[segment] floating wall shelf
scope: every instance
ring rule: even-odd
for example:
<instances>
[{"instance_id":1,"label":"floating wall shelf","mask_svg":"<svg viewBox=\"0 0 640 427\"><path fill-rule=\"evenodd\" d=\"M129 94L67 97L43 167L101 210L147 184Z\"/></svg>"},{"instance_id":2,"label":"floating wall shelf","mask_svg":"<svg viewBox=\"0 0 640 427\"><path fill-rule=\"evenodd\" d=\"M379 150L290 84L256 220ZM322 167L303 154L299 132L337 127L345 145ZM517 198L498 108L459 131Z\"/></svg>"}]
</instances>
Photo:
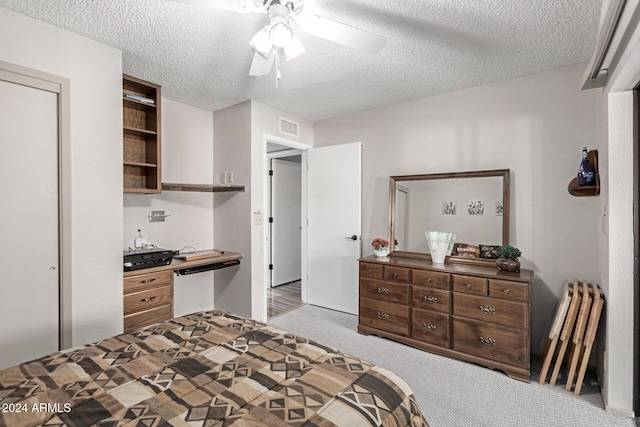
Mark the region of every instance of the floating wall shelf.
<instances>
[{"instance_id":1,"label":"floating wall shelf","mask_svg":"<svg viewBox=\"0 0 640 427\"><path fill-rule=\"evenodd\" d=\"M169 183L162 183L162 191L179 191L202 192L245 192L245 185L221 185L199 184L191 184Z\"/></svg>"},{"instance_id":2,"label":"floating wall shelf","mask_svg":"<svg viewBox=\"0 0 640 427\"><path fill-rule=\"evenodd\" d=\"M600 182L598 164L598 150L592 150L588 152L588 160L592 167L594 171L595 175L595 185L591 186L580 186L577 177L572 179L568 186L568 191L571 195L576 196L595 196L599 195L600 191Z\"/></svg>"}]
</instances>

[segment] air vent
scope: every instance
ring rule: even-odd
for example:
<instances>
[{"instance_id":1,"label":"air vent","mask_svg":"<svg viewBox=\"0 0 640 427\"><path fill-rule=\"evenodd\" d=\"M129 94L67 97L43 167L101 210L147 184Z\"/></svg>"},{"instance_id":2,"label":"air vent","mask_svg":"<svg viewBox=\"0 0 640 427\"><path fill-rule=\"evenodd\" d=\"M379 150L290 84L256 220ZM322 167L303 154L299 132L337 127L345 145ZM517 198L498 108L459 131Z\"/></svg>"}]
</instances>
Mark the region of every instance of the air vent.
<instances>
[{"instance_id":1,"label":"air vent","mask_svg":"<svg viewBox=\"0 0 640 427\"><path fill-rule=\"evenodd\" d=\"M299 123L295 122L285 119L281 117L280 120L280 132L283 133L297 137L299 136Z\"/></svg>"}]
</instances>

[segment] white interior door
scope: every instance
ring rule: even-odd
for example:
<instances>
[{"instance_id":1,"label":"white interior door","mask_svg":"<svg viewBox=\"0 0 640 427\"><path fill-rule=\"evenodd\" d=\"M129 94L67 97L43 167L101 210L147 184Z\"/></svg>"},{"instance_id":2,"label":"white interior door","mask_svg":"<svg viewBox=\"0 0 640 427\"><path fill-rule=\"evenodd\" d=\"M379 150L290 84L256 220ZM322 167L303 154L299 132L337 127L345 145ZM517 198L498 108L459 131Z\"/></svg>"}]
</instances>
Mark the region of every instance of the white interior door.
<instances>
[{"instance_id":1,"label":"white interior door","mask_svg":"<svg viewBox=\"0 0 640 427\"><path fill-rule=\"evenodd\" d=\"M0 79L0 152L0 180L3 184L0 190L1 207L0 212L0 234L4 252L1 258L2 276L0 280L0 369L54 352L59 349L59 264L58 175L58 94L9 82Z\"/></svg>"},{"instance_id":2,"label":"white interior door","mask_svg":"<svg viewBox=\"0 0 640 427\"><path fill-rule=\"evenodd\" d=\"M358 314L358 260L361 254L361 143L351 143L310 149L308 153L308 265L307 300L311 304L353 314Z\"/></svg>"},{"instance_id":3,"label":"white interior door","mask_svg":"<svg viewBox=\"0 0 640 427\"><path fill-rule=\"evenodd\" d=\"M301 198L301 163L296 161L281 159L272 159L272 215L273 219L272 230L272 243L273 287L301 279L301 215L302 211ZM297 156L298 161L301 156Z\"/></svg>"}]
</instances>

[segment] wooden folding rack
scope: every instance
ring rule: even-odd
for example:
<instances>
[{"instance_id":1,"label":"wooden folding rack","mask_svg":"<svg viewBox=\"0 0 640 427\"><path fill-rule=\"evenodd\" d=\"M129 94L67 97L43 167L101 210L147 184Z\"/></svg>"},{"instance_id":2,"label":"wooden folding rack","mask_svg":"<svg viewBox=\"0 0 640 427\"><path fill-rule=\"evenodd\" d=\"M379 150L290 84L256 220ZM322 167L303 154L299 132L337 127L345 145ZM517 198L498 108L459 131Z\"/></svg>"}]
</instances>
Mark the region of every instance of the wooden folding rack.
<instances>
[{"instance_id":1,"label":"wooden folding rack","mask_svg":"<svg viewBox=\"0 0 640 427\"><path fill-rule=\"evenodd\" d=\"M539 379L540 384L544 383L555 355L555 365L549 383L555 386L560 369L565 358L565 354L570 343L572 347L568 355L567 368L569 372L565 389L570 392L577 372L574 394L579 396L582 386L586 370L593 346L604 302L604 296L598 286L589 284L585 281L574 280L572 284L565 282L562 298L557 308L542 359L542 367ZM558 342L560 342L560 346L556 356L555 352Z\"/></svg>"}]
</instances>

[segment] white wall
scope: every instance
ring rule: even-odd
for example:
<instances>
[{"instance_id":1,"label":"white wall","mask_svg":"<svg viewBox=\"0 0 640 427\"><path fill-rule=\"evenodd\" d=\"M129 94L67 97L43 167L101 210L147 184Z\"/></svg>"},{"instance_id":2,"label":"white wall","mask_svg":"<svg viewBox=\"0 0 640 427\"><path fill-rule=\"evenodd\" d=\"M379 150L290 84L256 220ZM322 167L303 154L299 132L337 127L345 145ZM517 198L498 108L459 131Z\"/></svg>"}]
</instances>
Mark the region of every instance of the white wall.
<instances>
[{"instance_id":1,"label":"white wall","mask_svg":"<svg viewBox=\"0 0 640 427\"><path fill-rule=\"evenodd\" d=\"M363 154L363 241L365 245L375 237L386 235L388 224L388 176L507 168L511 170L511 218L510 243L521 248L523 268L532 269L536 273L532 293L532 351L541 354L564 280L575 278L597 281L597 263L596 226L599 222L597 197L573 197L567 191L567 184L576 175L582 145L593 148L597 145L597 112L601 94L596 91L578 91L584 66L578 65L442 95L385 107L315 123L315 146L322 146L362 140Z\"/></svg>"},{"instance_id":2,"label":"white wall","mask_svg":"<svg viewBox=\"0 0 640 427\"><path fill-rule=\"evenodd\" d=\"M0 55L0 60L67 78L71 86L70 138L71 142L70 153L63 153L71 161L70 182L63 183L71 200L62 201L71 210L62 213L72 220L70 232L70 249L63 253L63 274L70 278L71 298L66 300L62 310L70 315L71 326L64 346L80 345L122 332L122 260L120 256L122 220L122 109L120 96L122 80L121 51L0 7Z\"/></svg>"},{"instance_id":3,"label":"white wall","mask_svg":"<svg viewBox=\"0 0 640 427\"><path fill-rule=\"evenodd\" d=\"M133 240L139 228L149 242L165 249L179 250L186 246L191 246L201 251L214 248L213 226L214 222L213 193L164 191L160 194L147 195L139 194L125 194L124 199L123 250L133 246ZM162 103L162 181L172 183L212 184L213 180L213 113L163 98ZM174 276L174 314L178 316L202 310L212 309L214 305L214 272L210 271L187 276ZM150 210L163 210L169 215L164 222L149 222L148 215Z\"/></svg>"},{"instance_id":4,"label":"white wall","mask_svg":"<svg viewBox=\"0 0 640 427\"><path fill-rule=\"evenodd\" d=\"M229 311L244 316L251 316L251 266L252 252L251 229L251 197L254 190L250 184L252 175L251 154L251 102L244 102L213 113L214 119L214 170L220 172L233 171L234 183L246 185L246 192L225 192L214 194L215 223L214 228L217 248L243 253L242 265L221 269L216 272L215 289L215 308Z\"/></svg>"}]
</instances>

